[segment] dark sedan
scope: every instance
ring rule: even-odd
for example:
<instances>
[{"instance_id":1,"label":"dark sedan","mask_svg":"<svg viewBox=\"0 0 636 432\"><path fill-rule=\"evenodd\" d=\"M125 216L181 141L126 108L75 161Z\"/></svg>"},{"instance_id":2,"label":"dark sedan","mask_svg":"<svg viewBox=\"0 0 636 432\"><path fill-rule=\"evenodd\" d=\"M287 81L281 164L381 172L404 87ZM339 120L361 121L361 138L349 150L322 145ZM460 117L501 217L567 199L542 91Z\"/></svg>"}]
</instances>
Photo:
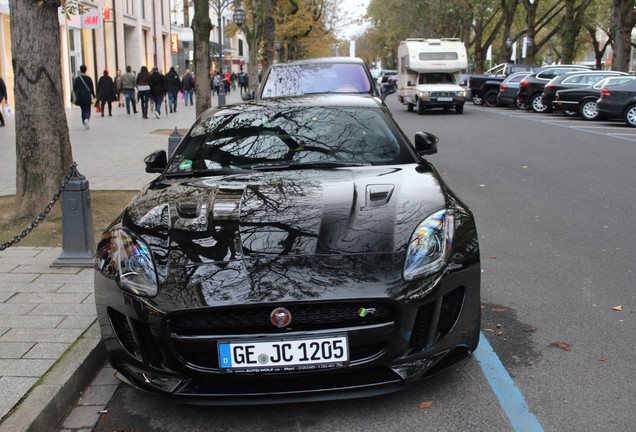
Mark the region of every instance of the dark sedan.
<instances>
[{"instance_id":1,"label":"dark sedan","mask_svg":"<svg viewBox=\"0 0 636 432\"><path fill-rule=\"evenodd\" d=\"M376 395L400 389L468 357L478 345L480 322L480 258L475 221L469 208L451 191L425 157L436 152L437 138L421 131L415 135L414 145L405 137L381 102L370 96L318 95L258 100L240 105L211 109L200 116L168 161L164 150L146 158L147 171L161 174L138 194L104 234L98 245L95 276L95 296L102 335L110 362L124 380L141 389L191 403L244 404L323 400Z\"/></svg>"},{"instance_id":2,"label":"dark sedan","mask_svg":"<svg viewBox=\"0 0 636 432\"><path fill-rule=\"evenodd\" d=\"M636 127L636 79L624 84L611 87L607 86L601 90L601 96L597 102L598 110L600 115L606 118L622 118L629 127Z\"/></svg>"},{"instance_id":3,"label":"dark sedan","mask_svg":"<svg viewBox=\"0 0 636 432\"><path fill-rule=\"evenodd\" d=\"M520 109L528 109L525 105L518 106L517 101L517 95L520 83L530 72L525 71L512 74L505 78L505 80L501 83L497 97L497 104L500 106L504 106L513 105Z\"/></svg>"},{"instance_id":4,"label":"dark sedan","mask_svg":"<svg viewBox=\"0 0 636 432\"><path fill-rule=\"evenodd\" d=\"M552 103L556 96L556 92L561 90L585 87L592 85L609 76L627 76L627 73L616 71L586 71L584 72L571 72L557 76L547 83L544 88L541 98L541 103L546 106L552 108Z\"/></svg>"},{"instance_id":5,"label":"dark sedan","mask_svg":"<svg viewBox=\"0 0 636 432\"><path fill-rule=\"evenodd\" d=\"M520 82L519 90L517 96L517 100L518 106L526 106L533 111L539 113L543 113L551 111L552 107L542 103L541 98L545 85L554 78L568 72L583 71L589 70L587 66L571 65L553 65L551 66L545 66L530 74Z\"/></svg>"},{"instance_id":6,"label":"dark sedan","mask_svg":"<svg viewBox=\"0 0 636 432\"><path fill-rule=\"evenodd\" d=\"M561 111L566 114L580 115L584 120L595 120L600 118L597 105L597 101L601 94L601 90L605 86L619 85L636 79L636 77L630 76L611 76L603 79L592 86L557 91L555 99L552 104L555 111Z\"/></svg>"}]
</instances>

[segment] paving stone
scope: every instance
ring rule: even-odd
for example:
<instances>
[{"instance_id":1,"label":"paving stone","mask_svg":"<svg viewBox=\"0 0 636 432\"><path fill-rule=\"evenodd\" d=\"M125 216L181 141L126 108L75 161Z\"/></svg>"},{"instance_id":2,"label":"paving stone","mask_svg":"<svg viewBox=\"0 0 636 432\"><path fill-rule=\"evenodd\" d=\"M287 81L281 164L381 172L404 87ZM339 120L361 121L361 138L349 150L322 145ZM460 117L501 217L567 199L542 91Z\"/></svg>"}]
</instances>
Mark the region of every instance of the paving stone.
<instances>
[{"instance_id":1,"label":"paving stone","mask_svg":"<svg viewBox=\"0 0 636 432\"><path fill-rule=\"evenodd\" d=\"M102 385L117 385L122 382L117 378L116 378L114 370L107 362L104 367L100 370L94 379L93 378L92 384L97 386Z\"/></svg>"},{"instance_id":2,"label":"paving stone","mask_svg":"<svg viewBox=\"0 0 636 432\"><path fill-rule=\"evenodd\" d=\"M90 269L82 269L82 271L76 274L43 274L36 280L39 282L41 281L49 283L58 283L62 284L67 283L81 283L94 284L94 272L92 268Z\"/></svg>"},{"instance_id":3,"label":"paving stone","mask_svg":"<svg viewBox=\"0 0 636 432\"><path fill-rule=\"evenodd\" d=\"M82 395L78 400L77 405L84 406L96 405L101 406L105 406L109 401L119 386L119 382L118 384L108 385L89 385L85 390Z\"/></svg>"},{"instance_id":4,"label":"paving stone","mask_svg":"<svg viewBox=\"0 0 636 432\"><path fill-rule=\"evenodd\" d=\"M79 304L87 298L88 294L78 293L19 293L13 297L7 302L22 303L30 303L53 304Z\"/></svg>"},{"instance_id":5,"label":"paving stone","mask_svg":"<svg viewBox=\"0 0 636 432\"><path fill-rule=\"evenodd\" d=\"M0 359L19 359L31 349L35 344L31 342L0 342ZM2 373L0 370L0 376Z\"/></svg>"},{"instance_id":6,"label":"paving stone","mask_svg":"<svg viewBox=\"0 0 636 432\"><path fill-rule=\"evenodd\" d=\"M9 282L15 282L30 283L37 279L40 275L35 274L21 273L4 273L2 276L3 284Z\"/></svg>"},{"instance_id":7,"label":"paving stone","mask_svg":"<svg viewBox=\"0 0 636 432\"><path fill-rule=\"evenodd\" d=\"M73 430L87 428L91 431L99 419L101 408L93 406L76 406L63 423L63 427Z\"/></svg>"},{"instance_id":8,"label":"paving stone","mask_svg":"<svg viewBox=\"0 0 636 432\"><path fill-rule=\"evenodd\" d=\"M10 329L0 336L0 342L44 342L67 343L72 343L85 331L81 329L27 329L23 328L21 329Z\"/></svg>"},{"instance_id":9,"label":"paving stone","mask_svg":"<svg viewBox=\"0 0 636 432\"><path fill-rule=\"evenodd\" d=\"M21 328L40 328L47 329L54 328L60 324L64 320L64 316L38 316L30 315L32 316L24 315L0 315L0 327Z\"/></svg>"},{"instance_id":10,"label":"paving stone","mask_svg":"<svg viewBox=\"0 0 636 432\"><path fill-rule=\"evenodd\" d=\"M70 344L66 343L59 343L39 342L30 350L22 358L29 359L57 359L69 348Z\"/></svg>"},{"instance_id":11,"label":"paving stone","mask_svg":"<svg viewBox=\"0 0 636 432\"><path fill-rule=\"evenodd\" d=\"M0 261L0 273L8 273L16 267L17 267L18 264L12 263L5 261Z\"/></svg>"},{"instance_id":12,"label":"paving stone","mask_svg":"<svg viewBox=\"0 0 636 432\"><path fill-rule=\"evenodd\" d=\"M10 248L4 250L2 253L2 257L18 257L31 258L37 256L37 254L41 252L41 250L39 250L35 247L27 246L22 246L18 247Z\"/></svg>"},{"instance_id":13,"label":"paving stone","mask_svg":"<svg viewBox=\"0 0 636 432\"><path fill-rule=\"evenodd\" d=\"M78 273L78 269L71 267L51 267L50 264L24 264L18 266L11 271L11 273L26 273L47 274L47 276L50 274L72 274L74 275Z\"/></svg>"},{"instance_id":14,"label":"paving stone","mask_svg":"<svg viewBox=\"0 0 636 432\"><path fill-rule=\"evenodd\" d=\"M0 370L2 371L3 377L34 377L39 378L53 365L56 359L0 359Z\"/></svg>"},{"instance_id":15,"label":"paving stone","mask_svg":"<svg viewBox=\"0 0 636 432\"><path fill-rule=\"evenodd\" d=\"M58 328L86 329L96 320L96 316L95 309L93 315L75 315L66 317L57 327Z\"/></svg>"},{"instance_id":16,"label":"paving stone","mask_svg":"<svg viewBox=\"0 0 636 432\"><path fill-rule=\"evenodd\" d=\"M6 292L0 292L0 304L8 299L16 293L8 291Z\"/></svg>"},{"instance_id":17,"label":"paving stone","mask_svg":"<svg viewBox=\"0 0 636 432\"><path fill-rule=\"evenodd\" d=\"M0 418L3 418L13 407L19 400L20 398L14 399L16 398L12 398L0 397Z\"/></svg>"},{"instance_id":18,"label":"paving stone","mask_svg":"<svg viewBox=\"0 0 636 432\"><path fill-rule=\"evenodd\" d=\"M37 305L32 303L14 303L8 302L10 303L0 303L0 315L25 315L34 309Z\"/></svg>"},{"instance_id":19,"label":"paving stone","mask_svg":"<svg viewBox=\"0 0 636 432\"><path fill-rule=\"evenodd\" d=\"M0 293L5 292L11 292L16 293L24 292L26 293L31 292L40 293L38 292L47 293L52 293L59 289L63 284L59 283L30 282L21 281L20 282L12 281L14 282L7 282L0 285ZM3 274L3 277L7 274Z\"/></svg>"},{"instance_id":20,"label":"paving stone","mask_svg":"<svg viewBox=\"0 0 636 432\"><path fill-rule=\"evenodd\" d=\"M88 296L82 303L85 304L90 304L94 305L95 303L94 293L93 295L92 291Z\"/></svg>"},{"instance_id":21,"label":"paving stone","mask_svg":"<svg viewBox=\"0 0 636 432\"><path fill-rule=\"evenodd\" d=\"M96 310L94 302L93 304L75 304L71 305L67 304L41 304L36 306L29 314L32 315L64 315L75 316L79 315L88 316L96 316Z\"/></svg>"},{"instance_id":22,"label":"paving stone","mask_svg":"<svg viewBox=\"0 0 636 432\"><path fill-rule=\"evenodd\" d=\"M63 293L92 293L94 289L94 284L92 281L89 283L65 283L54 292Z\"/></svg>"},{"instance_id":23,"label":"paving stone","mask_svg":"<svg viewBox=\"0 0 636 432\"><path fill-rule=\"evenodd\" d=\"M0 378L0 390L2 393L2 397L13 399L19 399L23 397L37 381L40 378L30 377L14 377L4 376Z\"/></svg>"}]
</instances>

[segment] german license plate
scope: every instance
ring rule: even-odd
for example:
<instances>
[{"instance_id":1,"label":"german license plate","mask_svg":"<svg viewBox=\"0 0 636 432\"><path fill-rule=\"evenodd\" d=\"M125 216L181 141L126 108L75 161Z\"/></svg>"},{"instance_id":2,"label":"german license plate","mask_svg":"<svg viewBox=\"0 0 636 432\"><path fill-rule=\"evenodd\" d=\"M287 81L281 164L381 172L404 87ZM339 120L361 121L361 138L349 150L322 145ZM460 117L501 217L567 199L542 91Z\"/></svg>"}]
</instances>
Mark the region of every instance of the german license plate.
<instances>
[{"instance_id":1,"label":"german license plate","mask_svg":"<svg viewBox=\"0 0 636 432\"><path fill-rule=\"evenodd\" d=\"M451 97L438 97L437 100L441 102L452 102L453 100L453 98Z\"/></svg>"},{"instance_id":2,"label":"german license plate","mask_svg":"<svg viewBox=\"0 0 636 432\"><path fill-rule=\"evenodd\" d=\"M231 341L218 343L219 364L221 369L230 372L255 372L327 369L346 366L349 359L348 342L345 335L327 338L297 339L269 341Z\"/></svg>"}]
</instances>

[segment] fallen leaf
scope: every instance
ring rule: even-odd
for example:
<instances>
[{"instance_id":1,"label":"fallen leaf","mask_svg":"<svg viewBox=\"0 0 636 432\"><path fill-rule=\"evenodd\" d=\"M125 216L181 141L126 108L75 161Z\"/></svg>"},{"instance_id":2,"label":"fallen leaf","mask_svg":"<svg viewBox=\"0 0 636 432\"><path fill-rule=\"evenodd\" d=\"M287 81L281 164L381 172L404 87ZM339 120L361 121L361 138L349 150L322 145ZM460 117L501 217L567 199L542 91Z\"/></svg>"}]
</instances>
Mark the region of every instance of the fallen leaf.
<instances>
[{"instance_id":1,"label":"fallen leaf","mask_svg":"<svg viewBox=\"0 0 636 432\"><path fill-rule=\"evenodd\" d=\"M549 345L552 347L556 347L561 349L565 351L571 351L571 346L568 344L564 342L554 342Z\"/></svg>"},{"instance_id":2,"label":"fallen leaf","mask_svg":"<svg viewBox=\"0 0 636 432\"><path fill-rule=\"evenodd\" d=\"M428 401L426 402L422 402L419 404L419 408L422 409L430 408L433 404L433 402L432 401Z\"/></svg>"},{"instance_id":3,"label":"fallen leaf","mask_svg":"<svg viewBox=\"0 0 636 432\"><path fill-rule=\"evenodd\" d=\"M617 311L622 311L622 305L617 305L619 306L612 307L612 310Z\"/></svg>"},{"instance_id":4,"label":"fallen leaf","mask_svg":"<svg viewBox=\"0 0 636 432\"><path fill-rule=\"evenodd\" d=\"M494 260L498 258L495 256L490 256L489 255L488 259Z\"/></svg>"},{"instance_id":5,"label":"fallen leaf","mask_svg":"<svg viewBox=\"0 0 636 432\"><path fill-rule=\"evenodd\" d=\"M538 329L536 327L529 325L523 328L524 333L525 332L534 332Z\"/></svg>"},{"instance_id":6,"label":"fallen leaf","mask_svg":"<svg viewBox=\"0 0 636 432\"><path fill-rule=\"evenodd\" d=\"M502 336L503 334L503 332L497 332L496 335L498 336Z\"/></svg>"},{"instance_id":7,"label":"fallen leaf","mask_svg":"<svg viewBox=\"0 0 636 432\"><path fill-rule=\"evenodd\" d=\"M494 333L494 330L489 328L486 328L482 330L485 332L490 332Z\"/></svg>"},{"instance_id":8,"label":"fallen leaf","mask_svg":"<svg viewBox=\"0 0 636 432\"><path fill-rule=\"evenodd\" d=\"M605 356L603 356L597 359L597 361L599 361L603 362L609 360L609 357Z\"/></svg>"},{"instance_id":9,"label":"fallen leaf","mask_svg":"<svg viewBox=\"0 0 636 432\"><path fill-rule=\"evenodd\" d=\"M500 313L501 312L505 312L509 309L504 308L500 308L501 307L497 308L492 308L491 310L494 312Z\"/></svg>"},{"instance_id":10,"label":"fallen leaf","mask_svg":"<svg viewBox=\"0 0 636 432\"><path fill-rule=\"evenodd\" d=\"M496 328L502 328L503 327L502 324L498 323L500 324L496 324Z\"/></svg>"}]
</instances>

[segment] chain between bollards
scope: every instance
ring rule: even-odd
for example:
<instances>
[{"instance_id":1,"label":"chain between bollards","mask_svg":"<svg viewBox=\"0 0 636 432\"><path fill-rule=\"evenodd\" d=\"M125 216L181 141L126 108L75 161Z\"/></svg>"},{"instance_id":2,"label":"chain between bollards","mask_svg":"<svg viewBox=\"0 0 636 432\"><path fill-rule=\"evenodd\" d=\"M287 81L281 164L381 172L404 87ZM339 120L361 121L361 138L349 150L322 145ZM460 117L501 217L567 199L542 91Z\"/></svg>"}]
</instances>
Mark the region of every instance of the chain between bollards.
<instances>
[{"instance_id":1,"label":"chain between bollards","mask_svg":"<svg viewBox=\"0 0 636 432\"><path fill-rule=\"evenodd\" d=\"M19 234L15 236L9 241L0 245L0 252L16 244L36 228L42 220L46 217L63 192L70 179L77 173L77 163L73 162L62 181L58 190L53 196L46 208L41 212L31 224Z\"/></svg>"}]
</instances>

